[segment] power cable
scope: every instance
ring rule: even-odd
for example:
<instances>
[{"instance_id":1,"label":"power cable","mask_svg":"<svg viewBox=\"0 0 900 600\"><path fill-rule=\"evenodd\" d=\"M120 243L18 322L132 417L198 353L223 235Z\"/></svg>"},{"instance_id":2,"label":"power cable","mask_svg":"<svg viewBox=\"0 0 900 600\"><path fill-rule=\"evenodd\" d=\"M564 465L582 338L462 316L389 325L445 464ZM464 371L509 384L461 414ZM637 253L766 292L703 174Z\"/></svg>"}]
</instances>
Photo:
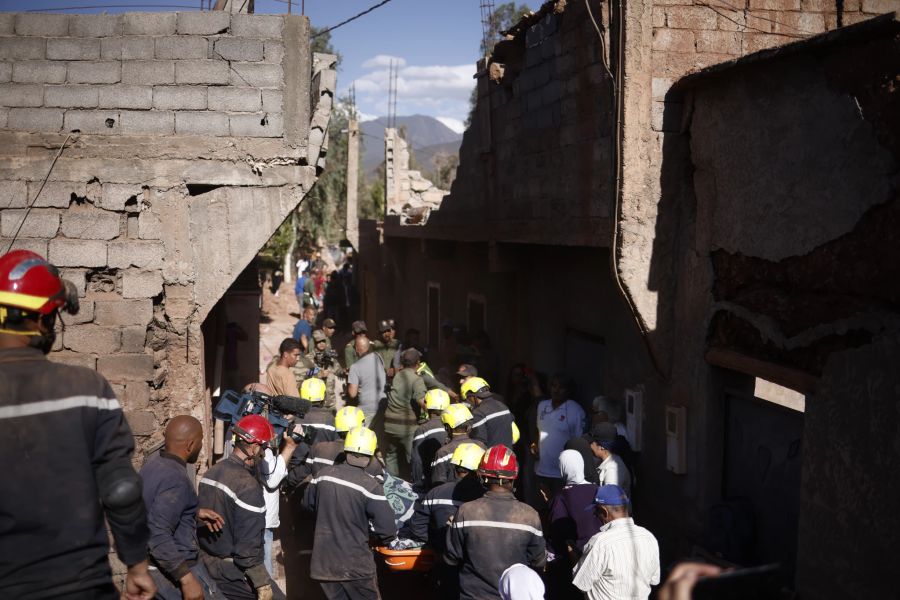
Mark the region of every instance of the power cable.
<instances>
[{"instance_id":1,"label":"power cable","mask_svg":"<svg viewBox=\"0 0 900 600\"><path fill-rule=\"evenodd\" d=\"M803 38L814 34L771 18L750 13L749 15L747 9L732 5L724 0L716 0L725 6L720 8L725 8L744 13L745 19L749 17L783 26L803 34ZM762 30L749 25L739 23L716 10L717 7L704 2L695 2L695 5L706 7L711 9L720 16L736 24L753 29L758 32L789 37L799 37L794 35Z\"/></svg>"},{"instance_id":2,"label":"power cable","mask_svg":"<svg viewBox=\"0 0 900 600\"><path fill-rule=\"evenodd\" d=\"M382 1L361 12L356 15L345 20L333 26L323 30L310 37L312 38L316 38L326 34L355 20L390 2L392 0L382 0Z\"/></svg>"}]
</instances>

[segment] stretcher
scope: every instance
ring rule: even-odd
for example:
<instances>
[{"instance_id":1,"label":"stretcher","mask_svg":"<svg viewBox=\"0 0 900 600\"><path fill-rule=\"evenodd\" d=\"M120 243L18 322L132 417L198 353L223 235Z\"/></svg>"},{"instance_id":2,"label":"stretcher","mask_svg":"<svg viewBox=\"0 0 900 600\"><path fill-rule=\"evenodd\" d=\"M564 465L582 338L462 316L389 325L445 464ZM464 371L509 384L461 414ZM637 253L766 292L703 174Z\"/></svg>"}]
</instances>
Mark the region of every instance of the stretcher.
<instances>
[{"instance_id":1,"label":"stretcher","mask_svg":"<svg viewBox=\"0 0 900 600\"><path fill-rule=\"evenodd\" d=\"M376 553L390 571L398 572L407 571L415 571L426 572L431 570L435 561L434 552L429 548L425 547L413 548L402 550L392 550L387 547L379 546L375 548Z\"/></svg>"}]
</instances>

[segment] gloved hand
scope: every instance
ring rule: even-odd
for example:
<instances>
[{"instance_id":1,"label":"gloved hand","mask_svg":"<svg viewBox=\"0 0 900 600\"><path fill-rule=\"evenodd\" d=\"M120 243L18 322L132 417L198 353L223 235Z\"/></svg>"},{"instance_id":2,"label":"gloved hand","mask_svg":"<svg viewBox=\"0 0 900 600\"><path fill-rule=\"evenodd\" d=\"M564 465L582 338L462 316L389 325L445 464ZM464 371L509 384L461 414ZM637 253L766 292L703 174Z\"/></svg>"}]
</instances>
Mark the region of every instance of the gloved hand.
<instances>
[{"instance_id":1,"label":"gloved hand","mask_svg":"<svg viewBox=\"0 0 900 600\"><path fill-rule=\"evenodd\" d=\"M271 585L267 584L256 589L257 600L272 600L273 594Z\"/></svg>"}]
</instances>

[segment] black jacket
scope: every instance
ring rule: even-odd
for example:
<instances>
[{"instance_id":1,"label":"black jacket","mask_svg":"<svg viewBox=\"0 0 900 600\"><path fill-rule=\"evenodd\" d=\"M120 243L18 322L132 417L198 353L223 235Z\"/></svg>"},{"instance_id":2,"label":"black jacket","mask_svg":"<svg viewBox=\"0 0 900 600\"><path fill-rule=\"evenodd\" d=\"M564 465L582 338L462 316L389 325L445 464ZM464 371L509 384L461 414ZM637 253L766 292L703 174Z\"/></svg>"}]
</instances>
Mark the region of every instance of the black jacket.
<instances>
[{"instance_id":1,"label":"black jacket","mask_svg":"<svg viewBox=\"0 0 900 600\"><path fill-rule=\"evenodd\" d=\"M0 598L32 599L57 597L110 584L112 580L107 553L109 545L104 515L109 523L120 559L129 566L146 559L148 533L139 477L131 465L134 442L129 426L109 384L97 371L48 361L40 350L27 348L0 350L0 456L5 457L3 492L0 496Z\"/></svg>"},{"instance_id":2,"label":"black jacket","mask_svg":"<svg viewBox=\"0 0 900 600\"><path fill-rule=\"evenodd\" d=\"M192 481L188 477L184 461L176 456L163 452L143 465L140 474L143 480L143 496L147 511L148 526L150 531L149 551L152 562L175 582L182 578L198 560L197 524L196 519L198 500Z\"/></svg>"},{"instance_id":3,"label":"black jacket","mask_svg":"<svg viewBox=\"0 0 900 600\"><path fill-rule=\"evenodd\" d=\"M476 474L472 473L460 479L442 484L434 488L416 502L414 513L409 522L409 527L412 538L422 542L427 542L439 555L444 551L448 521L451 517L455 517L458 509L462 504L483 497L484 489Z\"/></svg>"},{"instance_id":4,"label":"black jacket","mask_svg":"<svg viewBox=\"0 0 900 600\"><path fill-rule=\"evenodd\" d=\"M424 491L428 489L428 483L431 478L431 465L436 453L447 441L447 433L439 416L432 418L417 428L414 433L412 445L412 456L411 463L412 479L411 483L416 491Z\"/></svg>"},{"instance_id":5,"label":"black jacket","mask_svg":"<svg viewBox=\"0 0 900 600\"><path fill-rule=\"evenodd\" d=\"M323 441L332 441L338 438L334 425L334 416L331 410L326 408L319 403L315 403L303 418L297 420L309 434L308 436L310 445Z\"/></svg>"},{"instance_id":6,"label":"black jacket","mask_svg":"<svg viewBox=\"0 0 900 600\"><path fill-rule=\"evenodd\" d=\"M482 400L480 404L472 411L473 419L470 432L470 437L481 441L489 448L498 444L503 444L511 449L513 445L512 436L512 424L514 420L513 416L506 405L495 395Z\"/></svg>"},{"instance_id":7,"label":"black jacket","mask_svg":"<svg viewBox=\"0 0 900 600\"><path fill-rule=\"evenodd\" d=\"M460 598L469 599L499 598L498 583L503 571L514 564L520 563L537 568L542 567L546 560L545 542L538 513L527 505L516 500L512 493L488 491L482 498L462 505L459 509L453 523L447 532L445 558L448 564L460 566Z\"/></svg>"},{"instance_id":8,"label":"black jacket","mask_svg":"<svg viewBox=\"0 0 900 600\"><path fill-rule=\"evenodd\" d=\"M206 527L198 528L199 547L210 556L233 560L233 564L245 574L255 588L268 584L270 579L264 565L263 535L265 527L265 505L262 486L254 475L254 471L232 454L212 467L201 480L199 488L199 507L213 510L223 517L224 523L221 532L211 532Z\"/></svg>"},{"instance_id":9,"label":"black jacket","mask_svg":"<svg viewBox=\"0 0 900 600\"><path fill-rule=\"evenodd\" d=\"M397 532L394 519L394 513L384 494L383 486L362 469L345 463L324 468L307 488L304 504L308 509L316 511L316 522L310 572L311 579L322 581L342 581L370 579L376 575L376 566L369 545L371 520L374 535L381 544L386 544L396 537Z\"/></svg>"},{"instance_id":10,"label":"black jacket","mask_svg":"<svg viewBox=\"0 0 900 600\"><path fill-rule=\"evenodd\" d=\"M456 480L455 467L450 462L453 453L458 446L463 443L474 443L483 449L487 449L481 441L472 439L466 435L462 435L454 438L438 450L432 463L432 470L430 483L430 487Z\"/></svg>"}]
</instances>

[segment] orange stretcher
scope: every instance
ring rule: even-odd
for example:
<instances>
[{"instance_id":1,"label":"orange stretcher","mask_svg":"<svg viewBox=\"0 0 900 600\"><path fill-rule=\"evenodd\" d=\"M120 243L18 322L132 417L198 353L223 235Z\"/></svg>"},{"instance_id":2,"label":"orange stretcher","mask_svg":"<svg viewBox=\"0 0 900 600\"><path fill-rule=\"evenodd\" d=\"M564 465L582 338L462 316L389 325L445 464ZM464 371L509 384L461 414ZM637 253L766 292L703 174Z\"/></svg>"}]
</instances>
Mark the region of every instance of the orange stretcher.
<instances>
[{"instance_id":1,"label":"orange stretcher","mask_svg":"<svg viewBox=\"0 0 900 600\"><path fill-rule=\"evenodd\" d=\"M377 546L375 550L389 570L397 572L408 571L415 571L426 572L431 570L435 561L435 557L433 552L430 548L424 547L414 548L403 550L392 550L383 546Z\"/></svg>"}]
</instances>

